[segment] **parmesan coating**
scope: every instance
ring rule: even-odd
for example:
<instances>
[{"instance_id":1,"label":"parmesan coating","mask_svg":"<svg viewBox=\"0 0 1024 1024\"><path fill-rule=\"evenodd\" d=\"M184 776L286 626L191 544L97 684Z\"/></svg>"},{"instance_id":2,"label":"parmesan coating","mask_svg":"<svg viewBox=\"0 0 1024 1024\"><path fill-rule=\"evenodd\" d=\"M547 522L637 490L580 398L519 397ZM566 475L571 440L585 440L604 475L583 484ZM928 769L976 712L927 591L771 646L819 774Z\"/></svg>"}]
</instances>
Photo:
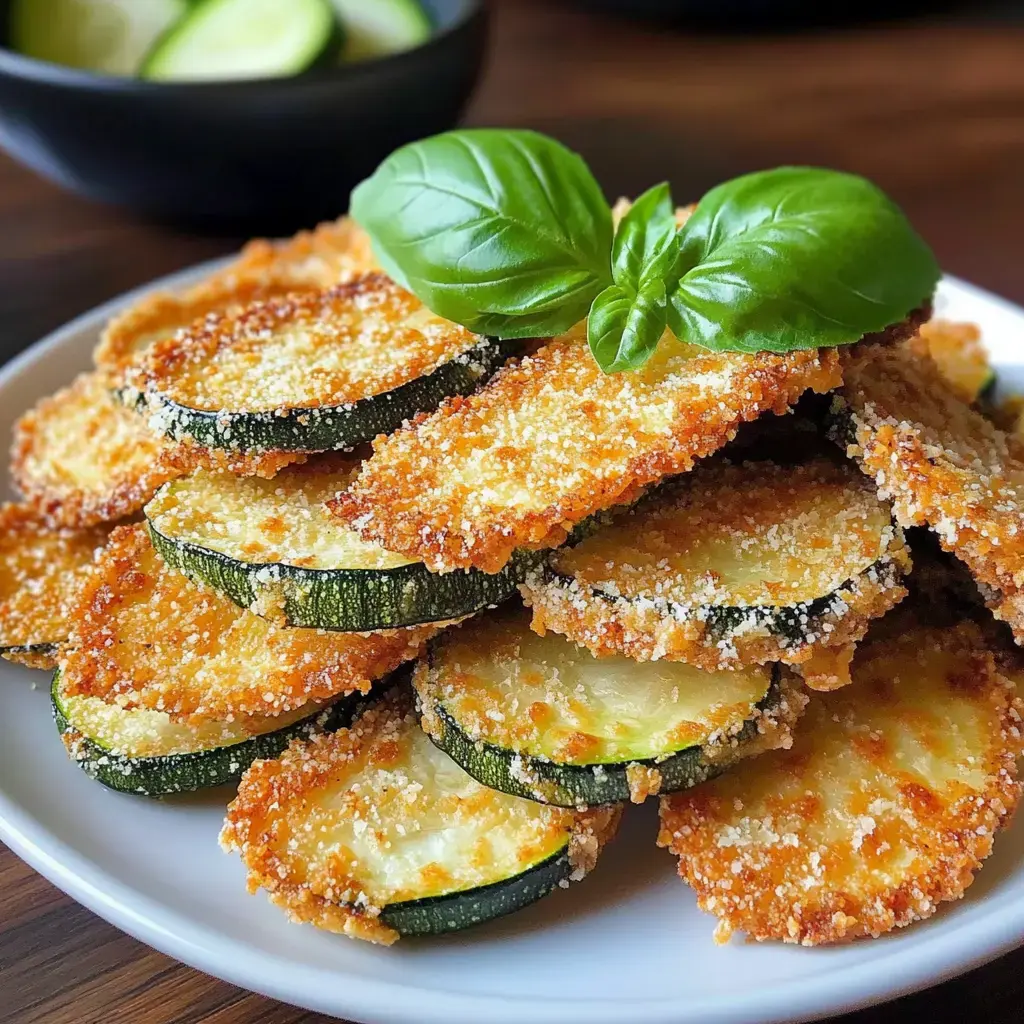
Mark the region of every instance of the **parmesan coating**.
<instances>
[{"instance_id":1,"label":"parmesan coating","mask_svg":"<svg viewBox=\"0 0 1024 1024\"><path fill-rule=\"evenodd\" d=\"M350 728L295 743L278 759L255 762L244 775L220 836L223 849L240 853L247 868L250 893L262 888L294 920L369 941L390 945L399 935L379 918L386 906L428 896L441 896L480 886L523 871L567 846L573 881L590 872L604 843L614 834L620 813L618 807L585 813L549 807L482 787L433 746L417 725L408 688L403 686L367 710Z\"/></svg>"},{"instance_id":2,"label":"parmesan coating","mask_svg":"<svg viewBox=\"0 0 1024 1024\"><path fill-rule=\"evenodd\" d=\"M161 400L191 409L221 412L264 412L352 405L359 400L381 394L426 375L480 343L482 338L432 313L413 296L381 274L369 274L329 290L256 303L236 312L214 315L154 347L133 381L151 402Z\"/></svg>"},{"instance_id":3,"label":"parmesan coating","mask_svg":"<svg viewBox=\"0 0 1024 1024\"><path fill-rule=\"evenodd\" d=\"M881 497L892 499L895 514L903 525L927 525L938 537L942 546L963 561L988 594L988 602L996 615L1009 623L1019 643L1024 641L1024 453L1019 440L1003 432L958 396L933 362L906 346L883 350L842 352L846 383L833 403L833 433L868 476L873 477Z\"/></svg>"},{"instance_id":4,"label":"parmesan coating","mask_svg":"<svg viewBox=\"0 0 1024 1024\"><path fill-rule=\"evenodd\" d=\"M921 354L930 356L945 379L962 400L969 403L977 401L984 390L995 378L978 326L972 323L954 322L943 320L931 320L923 325L919 333L911 342L912 347Z\"/></svg>"},{"instance_id":5,"label":"parmesan coating","mask_svg":"<svg viewBox=\"0 0 1024 1024\"><path fill-rule=\"evenodd\" d=\"M373 254L369 236L350 217L342 216L336 220L322 223L312 230L304 230L284 241L253 240L246 244L236 261L222 273L236 274L240 277L269 272L275 275L283 275L303 287L322 289L346 282L358 276L381 270Z\"/></svg>"},{"instance_id":6,"label":"parmesan coating","mask_svg":"<svg viewBox=\"0 0 1024 1024\"><path fill-rule=\"evenodd\" d=\"M94 695L128 708L143 707L166 712L176 719L230 719L236 715L274 715L291 711L310 701L323 700L357 690L366 692L375 681L417 655L424 641L439 630L434 626L367 634L337 633L311 629L279 627L166 567L153 550L144 526L116 528L71 610L72 638L62 666L68 695Z\"/></svg>"},{"instance_id":7,"label":"parmesan coating","mask_svg":"<svg viewBox=\"0 0 1024 1024\"><path fill-rule=\"evenodd\" d=\"M806 667L805 678L814 688L831 688L849 681L848 666L851 645L862 638L871 620L884 614L907 594L900 581L911 566L901 530L892 524L890 509L876 498L870 485L849 468L821 458L801 466L781 466L766 462L735 464L711 461L614 516L612 522L577 545L554 553L548 569L534 574L520 589L533 611L533 629L561 632L601 657L621 653L635 659L684 661L709 671L777 661Z\"/></svg>"},{"instance_id":8,"label":"parmesan coating","mask_svg":"<svg viewBox=\"0 0 1024 1024\"><path fill-rule=\"evenodd\" d=\"M94 372L80 375L70 386L41 401L15 423L10 469L16 486L29 504L55 526L84 527L116 520L138 511L163 483L182 474L183 467L172 446L148 427L143 417L112 400L103 374Z\"/></svg>"},{"instance_id":9,"label":"parmesan coating","mask_svg":"<svg viewBox=\"0 0 1024 1024\"><path fill-rule=\"evenodd\" d=\"M69 631L68 606L90 570L96 549L103 545L107 531L101 528L77 530L50 527L24 505L6 504L0 507L0 655L32 667L47 669L56 666L56 646L66 641Z\"/></svg>"},{"instance_id":10,"label":"parmesan coating","mask_svg":"<svg viewBox=\"0 0 1024 1024\"><path fill-rule=\"evenodd\" d=\"M634 499L645 487L667 475L684 472L735 436L738 425L766 411L782 413L808 388L825 393L840 384L838 356L834 351L744 354L709 352L665 336L653 357L639 371L605 375L590 355L582 325L500 372L472 397L449 400L439 410L391 436L374 441L374 453L349 492L335 501L334 511L369 539L443 572L472 566L498 572L516 548L557 546L571 527L594 512Z\"/></svg>"},{"instance_id":11,"label":"parmesan coating","mask_svg":"<svg viewBox=\"0 0 1024 1024\"><path fill-rule=\"evenodd\" d=\"M815 945L881 934L932 915L941 902L960 898L991 851L995 832L1009 820L1021 794L1014 761L1021 748L1020 705L1011 686L1000 674L977 626L966 622L947 629L924 627L899 614L905 628L861 645L854 663L854 685L834 693L813 695L791 749L771 752L695 789L662 800L659 843L680 857L679 874L696 890L701 908L719 917L718 942L739 929L755 939Z\"/></svg>"},{"instance_id":12,"label":"parmesan coating","mask_svg":"<svg viewBox=\"0 0 1024 1024\"><path fill-rule=\"evenodd\" d=\"M147 295L130 308L112 318L104 330L94 354L94 364L115 382L155 343L213 314L236 310L251 303L279 297L292 292L313 291L328 288L376 268L367 235L346 216L278 243L258 239L248 243L236 260L207 279L181 293L158 292Z\"/></svg>"}]
</instances>

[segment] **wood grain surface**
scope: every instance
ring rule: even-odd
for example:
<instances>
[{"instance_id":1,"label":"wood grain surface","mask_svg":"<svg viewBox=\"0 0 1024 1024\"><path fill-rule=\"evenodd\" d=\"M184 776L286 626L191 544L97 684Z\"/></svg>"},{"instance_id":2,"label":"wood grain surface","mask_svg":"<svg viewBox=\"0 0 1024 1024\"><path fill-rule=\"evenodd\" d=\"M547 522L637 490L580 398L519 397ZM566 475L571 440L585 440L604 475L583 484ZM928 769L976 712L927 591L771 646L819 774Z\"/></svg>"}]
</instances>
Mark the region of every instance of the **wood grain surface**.
<instances>
[{"instance_id":1,"label":"wood grain surface","mask_svg":"<svg viewBox=\"0 0 1024 1024\"><path fill-rule=\"evenodd\" d=\"M497 3L490 68L468 115L470 123L530 126L553 133L584 153L611 195L634 193L667 176L680 202L735 173L782 163L817 163L868 174L900 202L950 271L1024 303L1024 20L963 17L778 36L688 34L592 14L556 0L505 0ZM308 1024L326 1019L242 992L152 952L73 903L0 846L0 1024ZM70 197L0 157L0 362L64 321L129 287L236 247L240 239L191 235ZM953 982L889 1005L842 1018L850 1024L911 1020L1010 1024L1024 1020L1024 951L1019 951Z\"/></svg>"}]
</instances>

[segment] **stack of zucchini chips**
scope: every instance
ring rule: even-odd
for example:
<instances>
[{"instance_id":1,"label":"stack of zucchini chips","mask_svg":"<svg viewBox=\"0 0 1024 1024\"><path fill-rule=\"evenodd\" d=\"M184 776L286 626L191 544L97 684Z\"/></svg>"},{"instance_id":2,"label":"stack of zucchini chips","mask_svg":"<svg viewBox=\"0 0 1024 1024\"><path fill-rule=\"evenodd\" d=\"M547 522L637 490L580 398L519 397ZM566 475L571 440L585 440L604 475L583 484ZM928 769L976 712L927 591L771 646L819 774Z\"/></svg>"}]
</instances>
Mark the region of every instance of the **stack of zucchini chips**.
<instances>
[{"instance_id":1,"label":"stack of zucchini chips","mask_svg":"<svg viewBox=\"0 0 1024 1024\"><path fill-rule=\"evenodd\" d=\"M720 930L811 944L879 933L931 914L940 901L960 896L1019 798L1015 759L1021 746L1013 650L947 554L899 524L929 525L981 584L985 601L1021 635L1024 625L1013 568L1006 483L1024 477L1011 425L992 423L984 394L991 373L971 328L939 323L848 350L748 354L691 349L673 340L641 372L606 375L588 356L580 330L543 343L495 342L437 317L378 270L363 234L345 219L282 243L252 242L231 265L182 293L150 295L107 325L91 370L23 416L16 428L12 475L24 501L1 511L0 649L7 658L54 671L51 698L60 736L77 766L110 788L151 798L238 782L221 841L291 918L375 942L458 929L513 911L590 873L628 804L661 797L661 837Z\"/></svg>"}]
</instances>

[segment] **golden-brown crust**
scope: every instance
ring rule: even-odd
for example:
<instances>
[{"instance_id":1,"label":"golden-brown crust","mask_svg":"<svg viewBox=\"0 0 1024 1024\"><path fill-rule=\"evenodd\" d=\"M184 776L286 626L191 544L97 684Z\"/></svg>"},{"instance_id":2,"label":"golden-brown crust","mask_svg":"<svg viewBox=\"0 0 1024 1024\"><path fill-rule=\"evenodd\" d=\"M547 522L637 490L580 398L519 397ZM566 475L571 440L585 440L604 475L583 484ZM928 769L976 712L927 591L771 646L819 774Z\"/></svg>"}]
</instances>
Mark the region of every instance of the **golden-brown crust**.
<instances>
[{"instance_id":1,"label":"golden-brown crust","mask_svg":"<svg viewBox=\"0 0 1024 1024\"><path fill-rule=\"evenodd\" d=\"M142 416L112 401L103 375L97 372L81 374L70 386L42 400L16 422L11 453L11 473L16 486L28 503L54 526L85 527L104 522L112 522L138 511L163 483L182 474L183 468L175 459L173 448L149 428Z\"/></svg>"},{"instance_id":2,"label":"golden-brown crust","mask_svg":"<svg viewBox=\"0 0 1024 1024\"><path fill-rule=\"evenodd\" d=\"M209 316L153 346L128 381L142 393L191 409L245 412L347 405L394 389L426 375L480 343L480 338L462 327L433 315L411 294L380 273L367 274L324 291L296 293Z\"/></svg>"},{"instance_id":3,"label":"golden-brown crust","mask_svg":"<svg viewBox=\"0 0 1024 1024\"><path fill-rule=\"evenodd\" d=\"M662 800L660 842L680 857L679 874L697 891L699 906L721 918L717 940L738 929L759 940L773 939L813 946L879 934L931 915L942 901L960 898L991 849L994 833L1008 821L1020 797L1015 759L1021 747L1020 705L973 623L949 629L925 629L905 620L909 629L862 645L855 664L855 685L832 694L814 696L791 750L770 753L698 788Z\"/></svg>"},{"instance_id":4,"label":"golden-brown crust","mask_svg":"<svg viewBox=\"0 0 1024 1024\"><path fill-rule=\"evenodd\" d=\"M449 400L437 412L390 436L376 439L373 454L350 491L334 504L334 511L367 539L423 562L437 572L473 566L492 572L501 568L517 547L551 547L563 541L569 528L594 512L629 500L661 477L686 471L732 438L739 424L768 411L784 413L807 388L826 393L840 384L838 355L833 351L745 355L697 350L666 337L653 357L640 371L605 375L590 356L582 330L577 329L502 370L475 396Z\"/></svg>"},{"instance_id":5,"label":"golden-brown crust","mask_svg":"<svg viewBox=\"0 0 1024 1024\"><path fill-rule=\"evenodd\" d=\"M152 549L145 526L117 527L70 611L72 637L62 666L68 695L95 695L126 707L145 707L167 712L176 718L229 719L235 715L274 715L293 710L306 703L369 688L373 682L415 656L437 626L365 634L331 633L317 630L279 627L166 567Z\"/></svg>"},{"instance_id":6,"label":"golden-brown crust","mask_svg":"<svg viewBox=\"0 0 1024 1024\"><path fill-rule=\"evenodd\" d=\"M538 823L537 840L563 842L569 832L568 854L572 881L582 878L593 868L602 847L614 835L622 809L615 806L582 813L560 808L540 808L518 798L492 793L466 776L462 776L469 790L424 791L424 783L405 759L411 742L429 743L416 725L411 694L405 686L393 691L362 714L349 728L295 742L277 759L254 762L244 774L237 795L228 808L219 842L226 851L239 853L247 869L249 892L261 889L294 920L362 939L390 945L399 934L379 921L382 903L392 900L397 885L397 902L410 897L401 882L371 882L372 873L361 867L355 853L339 841L326 856L321 842L312 856L300 837L314 819L329 840L339 822L371 818L378 835L373 844L390 848L389 835L407 836L406 816L412 824L419 815L430 815L428 831L473 814L477 797L509 807L526 807ZM380 792L357 786L348 789L348 779L371 768L388 777ZM421 865L421 878L437 873L438 865ZM345 788L325 800L320 794L339 783Z\"/></svg>"},{"instance_id":7,"label":"golden-brown crust","mask_svg":"<svg viewBox=\"0 0 1024 1024\"><path fill-rule=\"evenodd\" d=\"M50 527L25 505L0 504L0 655L33 668L53 668L56 664L56 646L66 641L69 632L68 607L91 568L95 550L103 545L108 531L101 528L78 530Z\"/></svg>"},{"instance_id":8,"label":"golden-brown crust","mask_svg":"<svg viewBox=\"0 0 1024 1024\"><path fill-rule=\"evenodd\" d=\"M766 463L710 464L697 468L690 477L613 518L622 545L600 546L611 534L605 530L554 556L550 571L533 574L520 588L526 604L533 609L533 629L542 635L549 629L567 636L599 657L620 654L642 661L662 659L687 662L709 671L777 661L807 667L805 678L813 688L832 688L849 679L839 663L871 625L907 595L900 579L910 571L910 557L900 530L889 527L879 535L873 497L841 468L822 460L794 467ZM708 549L697 567L706 569L698 593L683 582L673 588L673 561L702 530L733 538L743 551L770 538L776 552L787 553L786 516L799 511L803 532L784 568L798 584L811 572L811 560L801 563L799 546L805 540L821 543L823 525L867 569L840 582L842 597L806 620L801 639L773 630L756 618L756 611L724 641L717 627L710 627L706 609L715 604L736 605L732 588L726 583L716 601L711 595L719 581L707 563ZM760 574L756 582L781 604L794 603L787 593ZM674 511L685 517L672 527ZM811 600L826 596L812 592Z\"/></svg>"},{"instance_id":9,"label":"golden-brown crust","mask_svg":"<svg viewBox=\"0 0 1024 1024\"><path fill-rule=\"evenodd\" d=\"M991 602L1014 629L1019 642L1024 641L1024 453L1018 440L1006 434L960 398L930 359L923 358L909 345L883 350L851 350L842 354L846 384L833 406L837 420L847 416L853 425L846 451L876 483L880 495L893 501L894 512L903 525L926 525L938 535L941 545L964 562L979 583L992 591Z\"/></svg>"},{"instance_id":10,"label":"golden-brown crust","mask_svg":"<svg viewBox=\"0 0 1024 1024\"><path fill-rule=\"evenodd\" d=\"M151 293L109 321L94 352L95 367L105 373L112 384L120 383L122 376L155 343L208 316L296 292L307 292L328 288L378 268L372 254L368 236L349 218L343 217L279 243L261 239L250 241L235 260L199 283L180 293L163 292Z\"/></svg>"},{"instance_id":11,"label":"golden-brown crust","mask_svg":"<svg viewBox=\"0 0 1024 1024\"><path fill-rule=\"evenodd\" d=\"M935 363L940 373L963 400L970 403L977 400L981 391L993 378L994 374L990 364L988 354L981 338L981 332L976 324L935 319L923 324L918 334L910 340L911 348L920 355L930 357Z\"/></svg>"},{"instance_id":12,"label":"golden-brown crust","mask_svg":"<svg viewBox=\"0 0 1024 1024\"><path fill-rule=\"evenodd\" d=\"M234 273L240 276L271 272L285 275L297 285L319 289L328 288L363 274L381 270L373 255L369 237L350 217L342 216L336 220L321 223L313 230L304 230L283 241L255 239L247 243L236 260L223 273Z\"/></svg>"},{"instance_id":13,"label":"golden-brown crust","mask_svg":"<svg viewBox=\"0 0 1024 1024\"><path fill-rule=\"evenodd\" d=\"M224 472L243 477L253 476L271 480L286 466L305 463L314 453L297 451L226 449L212 448L198 444L190 439L178 441L167 441L168 457L180 471L177 475L185 475L201 468L213 472Z\"/></svg>"}]
</instances>

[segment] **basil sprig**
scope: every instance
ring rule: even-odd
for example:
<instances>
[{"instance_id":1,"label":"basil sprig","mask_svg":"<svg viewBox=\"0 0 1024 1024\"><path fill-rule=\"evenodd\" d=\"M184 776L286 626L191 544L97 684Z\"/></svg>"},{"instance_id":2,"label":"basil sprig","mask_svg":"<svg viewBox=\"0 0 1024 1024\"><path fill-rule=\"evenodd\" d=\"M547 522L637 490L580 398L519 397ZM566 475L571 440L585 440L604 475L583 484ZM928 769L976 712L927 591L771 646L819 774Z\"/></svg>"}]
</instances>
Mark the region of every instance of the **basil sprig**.
<instances>
[{"instance_id":1,"label":"basil sprig","mask_svg":"<svg viewBox=\"0 0 1024 1024\"><path fill-rule=\"evenodd\" d=\"M682 229L676 230L672 198L666 183L648 190L632 206L613 233L611 210L582 158L548 137L529 131L484 129L448 132L399 149L352 193L352 214L368 233L381 266L434 312L479 333L509 338L558 335L587 316L590 352L605 372L638 369L653 354L668 327L679 339L714 350L778 352L847 344L899 321L928 300L940 276L934 256L892 201L862 177L816 168L781 168L736 178L708 191Z\"/></svg>"}]
</instances>

